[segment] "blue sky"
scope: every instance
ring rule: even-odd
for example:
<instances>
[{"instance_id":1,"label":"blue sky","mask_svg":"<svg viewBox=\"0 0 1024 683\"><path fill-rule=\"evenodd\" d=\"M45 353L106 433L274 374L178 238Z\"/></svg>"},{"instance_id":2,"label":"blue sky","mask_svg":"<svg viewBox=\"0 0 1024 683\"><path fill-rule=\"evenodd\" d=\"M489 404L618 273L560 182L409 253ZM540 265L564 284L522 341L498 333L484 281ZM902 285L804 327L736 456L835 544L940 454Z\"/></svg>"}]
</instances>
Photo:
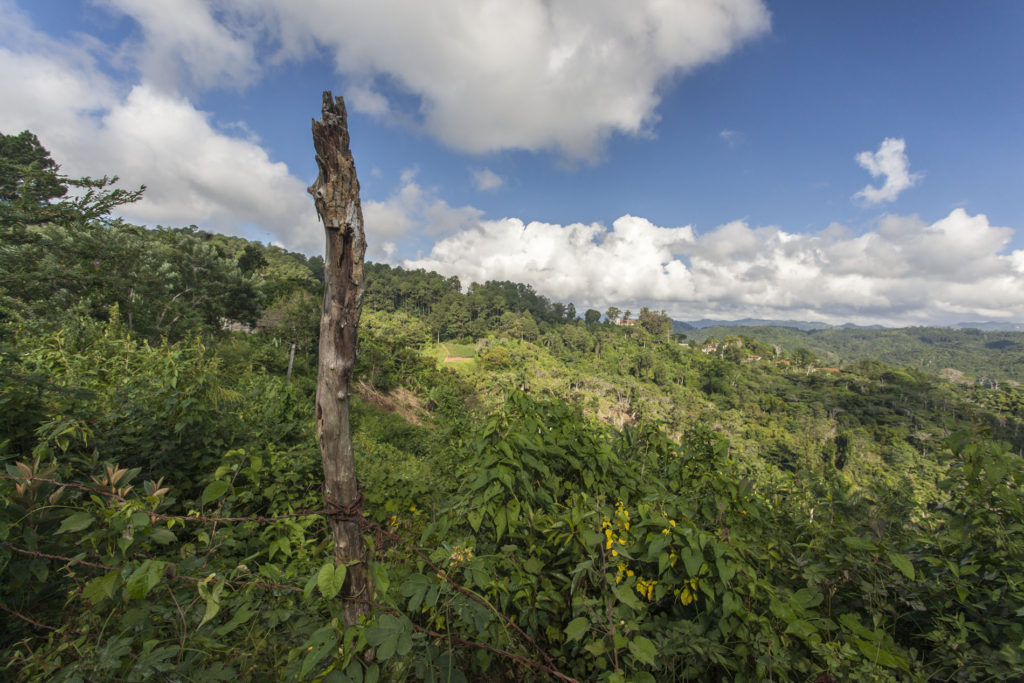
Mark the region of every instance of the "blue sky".
<instances>
[{"instance_id":1,"label":"blue sky","mask_svg":"<svg viewBox=\"0 0 1024 683\"><path fill-rule=\"evenodd\" d=\"M304 188L315 174L309 129L324 88L346 97L364 204L370 259L461 276L464 283L498 278L529 282L549 297L587 308L655 306L680 319L756 317L905 325L981 320L1024 321L1024 131L1024 4L1016 2L820 2L740 0L602 2L519 0L354 1L192 0L158 4L141 0L0 0L0 131L33 130L70 175L117 173L127 183L148 185L146 200L126 210L125 218L146 225L196 225L317 254L323 236Z\"/></svg>"}]
</instances>

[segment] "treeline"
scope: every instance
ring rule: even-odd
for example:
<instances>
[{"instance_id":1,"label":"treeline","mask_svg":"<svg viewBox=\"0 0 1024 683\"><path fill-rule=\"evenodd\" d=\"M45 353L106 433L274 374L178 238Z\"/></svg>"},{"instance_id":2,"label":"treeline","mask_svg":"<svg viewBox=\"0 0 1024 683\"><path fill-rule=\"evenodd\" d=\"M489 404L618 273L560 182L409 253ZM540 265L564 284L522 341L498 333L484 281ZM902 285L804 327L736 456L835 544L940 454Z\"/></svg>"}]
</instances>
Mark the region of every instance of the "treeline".
<instances>
[{"instance_id":1,"label":"treeline","mask_svg":"<svg viewBox=\"0 0 1024 683\"><path fill-rule=\"evenodd\" d=\"M789 327L709 327L690 334L697 338L742 335L755 337L764 342L782 347L791 352L803 348L822 358L827 364L850 364L867 360L881 361L896 366L911 367L937 375L945 371L949 379L992 384L1007 381L1024 382L1024 333L1018 332L947 328L911 327L896 329L835 329L801 330Z\"/></svg>"}]
</instances>

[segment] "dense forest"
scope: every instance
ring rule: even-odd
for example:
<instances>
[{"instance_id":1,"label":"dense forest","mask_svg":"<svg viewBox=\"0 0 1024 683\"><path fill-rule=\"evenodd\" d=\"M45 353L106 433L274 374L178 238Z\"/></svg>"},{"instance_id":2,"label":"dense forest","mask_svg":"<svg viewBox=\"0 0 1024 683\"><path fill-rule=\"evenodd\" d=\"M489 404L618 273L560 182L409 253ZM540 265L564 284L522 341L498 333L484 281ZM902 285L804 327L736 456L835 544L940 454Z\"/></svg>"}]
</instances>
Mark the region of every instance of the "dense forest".
<instances>
[{"instance_id":1,"label":"dense forest","mask_svg":"<svg viewBox=\"0 0 1024 683\"><path fill-rule=\"evenodd\" d=\"M1 668L7 680L318 680L325 681L1004 680L1024 676L1024 391L1014 381L1021 366L997 355L1019 353L1024 335L929 329L858 331L855 337L772 329L710 330L690 340L660 311L580 310L513 282L464 283L437 274L367 263L352 421L375 588L371 621L345 629L338 598L347 570L334 566L320 498L321 467L312 414L324 261L196 228L144 228L110 217L118 206L138 200L145 188L119 189L114 178L67 178L32 133L0 136L0 515ZM922 361L905 336L935 349L934 363Z\"/></svg>"},{"instance_id":2,"label":"dense forest","mask_svg":"<svg viewBox=\"0 0 1024 683\"><path fill-rule=\"evenodd\" d=\"M802 330L791 327L713 326L689 333L699 340L735 335L750 336L794 352L803 347L831 364L850 364L866 360L875 360L898 366L915 368L956 381L995 385L1006 380L1024 383L1024 333L994 330L914 327L898 329L849 329L839 328Z\"/></svg>"}]
</instances>

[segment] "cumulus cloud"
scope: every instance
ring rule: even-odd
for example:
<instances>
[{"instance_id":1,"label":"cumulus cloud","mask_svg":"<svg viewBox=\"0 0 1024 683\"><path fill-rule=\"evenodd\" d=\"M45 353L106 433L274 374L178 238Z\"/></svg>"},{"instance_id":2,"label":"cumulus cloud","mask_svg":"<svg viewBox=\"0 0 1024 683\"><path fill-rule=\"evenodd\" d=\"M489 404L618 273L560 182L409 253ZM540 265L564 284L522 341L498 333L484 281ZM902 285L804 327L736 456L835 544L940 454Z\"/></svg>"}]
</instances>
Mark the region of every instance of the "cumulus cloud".
<instances>
[{"instance_id":1,"label":"cumulus cloud","mask_svg":"<svg viewBox=\"0 0 1024 683\"><path fill-rule=\"evenodd\" d=\"M179 0L169 3L146 0L101 0L102 5L132 17L138 25L142 35L121 45L122 59L138 68L145 81L161 89L174 90L183 85L205 88L214 86L245 87L255 81L260 71L256 56L256 39L260 30L224 12L216 13L213 4L199 0Z\"/></svg>"},{"instance_id":2,"label":"cumulus cloud","mask_svg":"<svg viewBox=\"0 0 1024 683\"><path fill-rule=\"evenodd\" d=\"M836 224L816 234L791 234L775 226L754 227L737 220L698 236L690 226L665 228L635 216L622 216L609 229L599 224L557 225L509 218L487 221L438 241L426 258L405 260L405 267L431 269L467 282L500 279L528 282L549 297L603 310L608 305L663 308L679 320L705 317L710 312L722 318L754 317L904 325L954 323L968 317L1024 320L1024 251L1003 252L1014 231L990 225L986 216L958 209L930 225L917 217L886 216L874 230L856 236Z\"/></svg>"},{"instance_id":3,"label":"cumulus cloud","mask_svg":"<svg viewBox=\"0 0 1024 683\"><path fill-rule=\"evenodd\" d=\"M504 184L504 179L489 169L484 168L471 171L474 184L478 190L484 191L497 189Z\"/></svg>"},{"instance_id":4,"label":"cumulus cloud","mask_svg":"<svg viewBox=\"0 0 1024 683\"><path fill-rule=\"evenodd\" d=\"M484 213L472 206L453 207L438 197L435 190L423 188L416 180L417 169L408 169L401 174L401 184L385 201L365 200L362 204L367 242L367 259L388 262L408 257L419 249L427 248L432 240L475 227Z\"/></svg>"},{"instance_id":5,"label":"cumulus cloud","mask_svg":"<svg viewBox=\"0 0 1024 683\"><path fill-rule=\"evenodd\" d=\"M860 199L869 204L876 204L887 201L894 201L901 192L915 185L922 174L909 172L909 161L905 152L906 144L903 138L885 138L876 152L864 151L855 156L857 163L870 173L872 177L884 176L884 184L880 187L868 185L854 195L854 199Z\"/></svg>"},{"instance_id":6,"label":"cumulus cloud","mask_svg":"<svg viewBox=\"0 0 1024 683\"><path fill-rule=\"evenodd\" d=\"M121 215L131 221L154 225L199 225L205 229L263 239L278 239L292 248L313 252L323 248L314 208L301 183L283 163L274 162L242 127L243 138L219 131L207 114L196 109L188 99L145 82L130 86L119 85L98 69L90 48L56 42L37 32L15 11L5 30L5 47L0 47L0 84L5 94L5 106L0 109L0 130L13 133L27 128L36 134L69 176L119 174L123 187L148 185L143 201L121 208Z\"/></svg>"},{"instance_id":7,"label":"cumulus cloud","mask_svg":"<svg viewBox=\"0 0 1024 683\"><path fill-rule=\"evenodd\" d=\"M387 116L390 112L390 108L387 98L369 87L360 85L351 87L346 90L344 98L347 106L353 110L373 117L382 118Z\"/></svg>"},{"instance_id":8,"label":"cumulus cloud","mask_svg":"<svg viewBox=\"0 0 1024 683\"><path fill-rule=\"evenodd\" d=\"M459 151L482 152L512 148L561 150L566 156L595 158L609 135L644 133L655 120L660 86L668 79L721 57L769 28L769 14L760 0L697 0L680 7L652 0L627 5L605 1L583 5L569 0L442 0L432 3L308 0L304 2L197 0L155 4L146 0L97 0L96 5L135 21L136 29L122 44L109 46L85 35L58 42L35 30L12 1L0 0L0 83L6 95L0 125L4 131L33 130L70 175L119 173L125 185L148 185L144 200L123 210L126 219L173 225L195 223L212 230L278 240L296 250L319 251L314 211L301 182L284 165L274 162L245 127L216 121L193 105L189 95L211 88L243 88L255 84L268 66L333 53L337 70L350 80L346 90L352 110L397 121L411 121ZM384 202L369 202L366 211L385 239L381 254L407 255L409 234L440 235L480 216L472 207L453 208L410 181ZM495 189L503 179L485 168L473 177L480 189ZM109 69L138 75L128 83L111 78Z\"/></svg>"},{"instance_id":9,"label":"cumulus cloud","mask_svg":"<svg viewBox=\"0 0 1024 683\"><path fill-rule=\"evenodd\" d=\"M441 0L415 4L400 0L312 0L284 3L274 0L252 0L246 3L189 0L184 11L164 28L163 16L179 12L178 2L161 9L143 0L105 0L137 20L147 34L143 61L147 72L166 75L169 68L183 69L200 83L250 78L248 52L256 44L264 62L304 58L325 49L333 54L337 71L358 83L354 105L376 115L394 109L384 90L366 85L379 79L405 98L411 94L418 105L411 114L427 132L455 149L476 153L506 149L557 150L571 158L596 158L611 134L644 134L654 124L664 82L724 56L770 27L770 18L762 0L693 0L682 4L657 0L577 2L573 0Z\"/></svg>"},{"instance_id":10,"label":"cumulus cloud","mask_svg":"<svg viewBox=\"0 0 1024 683\"><path fill-rule=\"evenodd\" d=\"M453 148L476 153L516 148L532 150L555 149L572 158L595 158L612 133L644 134L655 121L660 87L667 80L722 57L769 28L771 20L762 0L695 0L681 5L658 0L578 2L571 0L437 0L429 3L409 3L402 0L308 0L304 2L200 0L160 3L143 0L102 0L103 4L136 20L142 37L123 46L124 55L140 69L144 79L164 89L220 86L243 87L255 81L262 65L309 57L324 49L333 52L336 69L358 84L349 89L354 110L379 116L393 111L386 94L370 85L377 78L418 100L418 111L412 112L425 130Z\"/></svg>"}]
</instances>

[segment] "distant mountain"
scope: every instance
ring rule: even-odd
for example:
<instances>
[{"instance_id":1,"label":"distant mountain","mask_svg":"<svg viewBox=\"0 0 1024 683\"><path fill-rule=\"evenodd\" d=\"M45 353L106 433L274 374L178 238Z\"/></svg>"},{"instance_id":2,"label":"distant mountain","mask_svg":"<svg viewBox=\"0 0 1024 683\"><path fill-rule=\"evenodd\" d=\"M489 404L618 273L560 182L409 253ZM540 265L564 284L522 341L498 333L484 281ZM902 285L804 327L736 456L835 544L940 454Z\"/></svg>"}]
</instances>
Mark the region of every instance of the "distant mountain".
<instances>
[{"instance_id":1,"label":"distant mountain","mask_svg":"<svg viewBox=\"0 0 1024 683\"><path fill-rule=\"evenodd\" d=\"M839 325L833 325L828 323L803 321L754 319L747 318L736 320L720 320L704 319L693 321L673 321L674 332L684 332L694 330L699 330L711 327L727 328L734 327L781 327L797 329L803 331L835 329L878 330L891 329L904 329L877 325L858 325L850 322ZM933 326L934 330L946 327L953 329L976 329L986 331L1024 332L1024 323L995 321L985 322L962 322L946 326Z\"/></svg>"},{"instance_id":2,"label":"distant mountain","mask_svg":"<svg viewBox=\"0 0 1024 683\"><path fill-rule=\"evenodd\" d=\"M755 319L748 318L737 320L719 320L703 319L695 321L673 321L676 332L703 329L711 327L786 327L805 331L836 328L836 326L821 322ZM860 326L850 323L840 326L844 328L869 329L885 329L881 326Z\"/></svg>"},{"instance_id":3,"label":"distant mountain","mask_svg":"<svg viewBox=\"0 0 1024 683\"><path fill-rule=\"evenodd\" d=\"M1024 332L1024 323L1000 322L966 322L958 323L952 326L957 329L976 329L988 331L1003 331Z\"/></svg>"},{"instance_id":4,"label":"distant mountain","mask_svg":"<svg viewBox=\"0 0 1024 683\"><path fill-rule=\"evenodd\" d=\"M722 323L718 325L690 331L687 336L699 343L710 336L720 340L731 335L742 335L774 346L791 354L802 348L813 353L821 364L842 367L864 361L878 360L896 366L913 367L936 375L953 369L971 379L1011 380L1024 383L1024 331L981 329L973 325L968 327L943 327L871 328L846 326L804 330L791 326L747 326L734 323Z\"/></svg>"},{"instance_id":5,"label":"distant mountain","mask_svg":"<svg viewBox=\"0 0 1024 683\"><path fill-rule=\"evenodd\" d=\"M846 323L835 328L837 329L850 329L873 330L877 330L892 329L881 325L870 325L864 326L851 323Z\"/></svg>"}]
</instances>

